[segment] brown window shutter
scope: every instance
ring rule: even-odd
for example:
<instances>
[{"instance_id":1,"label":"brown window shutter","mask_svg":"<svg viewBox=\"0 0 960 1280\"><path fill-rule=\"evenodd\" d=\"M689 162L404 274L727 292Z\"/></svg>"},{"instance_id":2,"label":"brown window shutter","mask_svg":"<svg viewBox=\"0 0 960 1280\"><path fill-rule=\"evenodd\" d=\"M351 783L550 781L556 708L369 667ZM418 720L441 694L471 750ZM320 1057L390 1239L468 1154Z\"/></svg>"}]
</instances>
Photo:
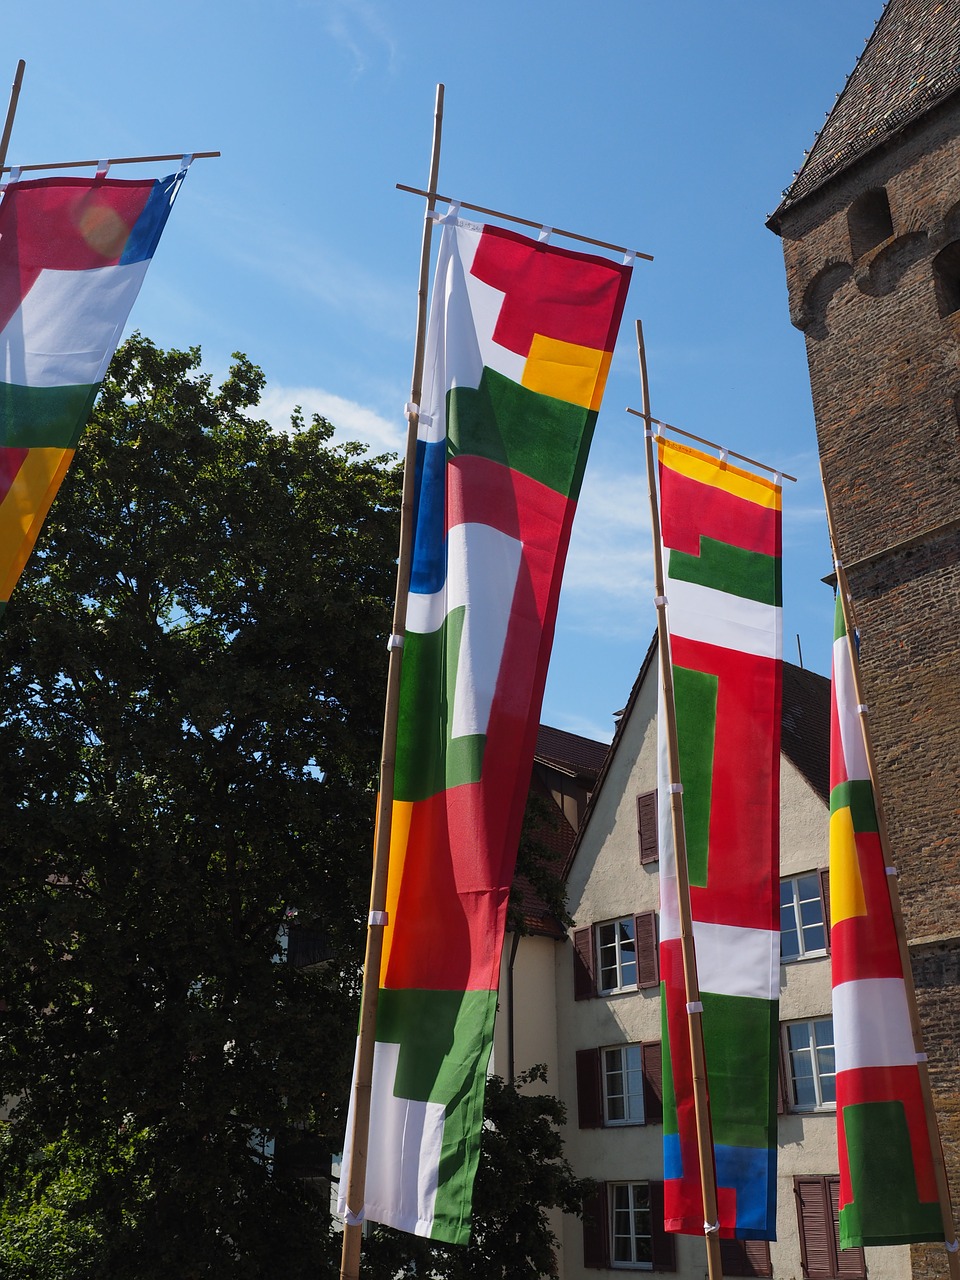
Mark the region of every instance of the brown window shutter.
<instances>
[{"instance_id":1,"label":"brown window shutter","mask_svg":"<svg viewBox=\"0 0 960 1280\"><path fill-rule=\"evenodd\" d=\"M655 790L637 796L637 810L638 832L640 863L645 864L655 862L659 859L657 791Z\"/></svg>"},{"instance_id":2,"label":"brown window shutter","mask_svg":"<svg viewBox=\"0 0 960 1280\"><path fill-rule=\"evenodd\" d=\"M638 985L640 989L658 987L660 982L657 937L657 921L656 912L650 911L635 916L635 937L636 941Z\"/></svg>"},{"instance_id":3,"label":"brown window shutter","mask_svg":"<svg viewBox=\"0 0 960 1280\"><path fill-rule=\"evenodd\" d=\"M826 948L829 954L831 944L830 911L829 868L823 868L819 870L820 890L824 922Z\"/></svg>"},{"instance_id":4,"label":"brown window shutter","mask_svg":"<svg viewBox=\"0 0 960 1280\"><path fill-rule=\"evenodd\" d=\"M720 1238L720 1252L722 1269L724 1276L771 1277L772 1273L769 1246L769 1242L764 1240L743 1240Z\"/></svg>"},{"instance_id":5,"label":"brown window shutter","mask_svg":"<svg viewBox=\"0 0 960 1280\"><path fill-rule=\"evenodd\" d=\"M674 1233L664 1230L664 1185L662 1181L650 1181L651 1226L653 1269L659 1271L676 1271L676 1241Z\"/></svg>"},{"instance_id":6,"label":"brown window shutter","mask_svg":"<svg viewBox=\"0 0 960 1280\"><path fill-rule=\"evenodd\" d=\"M576 1069L578 1116L578 1124L580 1128L598 1128L603 1126L603 1118L601 1084L601 1051L597 1048L576 1051Z\"/></svg>"},{"instance_id":7,"label":"brown window shutter","mask_svg":"<svg viewBox=\"0 0 960 1280\"><path fill-rule=\"evenodd\" d=\"M588 999L596 995L593 928L577 929L573 935L574 995L576 1000Z\"/></svg>"},{"instance_id":8,"label":"brown window shutter","mask_svg":"<svg viewBox=\"0 0 960 1280\"><path fill-rule=\"evenodd\" d=\"M782 1030L782 1024L778 1028L777 1067L777 1115L783 1115L789 1110L789 1091Z\"/></svg>"},{"instance_id":9,"label":"brown window shutter","mask_svg":"<svg viewBox=\"0 0 960 1280\"><path fill-rule=\"evenodd\" d=\"M867 1274L863 1248L841 1249L839 1243L839 1178L834 1176L825 1179L830 1204L833 1233L833 1241L837 1259L837 1269L835 1274L839 1277L856 1278L856 1280L864 1280Z\"/></svg>"},{"instance_id":10,"label":"brown window shutter","mask_svg":"<svg viewBox=\"0 0 960 1280\"><path fill-rule=\"evenodd\" d=\"M583 1257L584 1267L589 1268L605 1269L609 1267L609 1250L606 1185L600 1182L585 1202L583 1221Z\"/></svg>"},{"instance_id":11,"label":"brown window shutter","mask_svg":"<svg viewBox=\"0 0 960 1280\"><path fill-rule=\"evenodd\" d=\"M833 1217L827 1191L826 1180L823 1176L794 1177L794 1187L796 1199L803 1275L810 1280L821 1280L836 1276L836 1250L834 1242Z\"/></svg>"},{"instance_id":12,"label":"brown window shutter","mask_svg":"<svg viewBox=\"0 0 960 1280\"><path fill-rule=\"evenodd\" d=\"M644 1114L646 1123L662 1123L663 1117L662 1084L662 1051L660 1042L648 1042L641 1045L644 1096Z\"/></svg>"}]
</instances>

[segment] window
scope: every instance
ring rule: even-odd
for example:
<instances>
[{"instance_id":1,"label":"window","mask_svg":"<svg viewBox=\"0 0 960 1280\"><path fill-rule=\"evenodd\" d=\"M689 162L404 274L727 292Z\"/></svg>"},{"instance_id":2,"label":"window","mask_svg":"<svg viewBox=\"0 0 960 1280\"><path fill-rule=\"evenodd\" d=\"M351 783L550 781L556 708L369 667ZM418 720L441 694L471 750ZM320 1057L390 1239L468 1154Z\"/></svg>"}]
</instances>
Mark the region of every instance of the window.
<instances>
[{"instance_id":1,"label":"window","mask_svg":"<svg viewBox=\"0 0 960 1280\"><path fill-rule=\"evenodd\" d=\"M787 963L813 956L827 955L829 941L827 921L829 913L828 872L824 869L781 881L780 892L781 962Z\"/></svg>"},{"instance_id":2,"label":"window","mask_svg":"<svg viewBox=\"0 0 960 1280\"><path fill-rule=\"evenodd\" d=\"M932 266L937 304L940 316L945 317L960 310L960 241L954 241L941 250L934 259Z\"/></svg>"},{"instance_id":3,"label":"window","mask_svg":"<svg viewBox=\"0 0 960 1280\"><path fill-rule=\"evenodd\" d=\"M662 1098L662 1055L659 1041L581 1050L576 1053L578 1123L580 1128L660 1123L663 1117Z\"/></svg>"},{"instance_id":4,"label":"window","mask_svg":"<svg viewBox=\"0 0 960 1280\"><path fill-rule=\"evenodd\" d=\"M658 821L657 791L654 790L637 796L637 815L640 864L648 864L659 860L658 837Z\"/></svg>"},{"instance_id":5,"label":"window","mask_svg":"<svg viewBox=\"0 0 960 1280\"><path fill-rule=\"evenodd\" d=\"M848 226L852 254L855 260L893 235L893 225L889 202L886 192L882 187L865 193L852 204L848 212Z\"/></svg>"},{"instance_id":6,"label":"window","mask_svg":"<svg viewBox=\"0 0 960 1280\"><path fill-rule=\"evenodd\" d=\"M676 1238L663 1230L663 1182L639 1181L600 1184L584 1210L584 1267L676 1271Z\"/></svg>"},{"instance_id":7,"label":"window","mask_svg":"<svg viewBox=\"0 0 960 1280\"><path fill-rule=\"evenodd\" d=\"M656 912L650 911L574 931L573 940L574 990L576 1000L659 986L659 961L657 943Z\"/></svg>"},{"instance_id":8,"label":"window","mask_svg":"<svg viewBox=\"0 0 960 1280\"><path fill-rule=\"evenodd\" d=\"M637 1043L602 1050L603 1074L604 1123L608 1125L631 1124L642 1124L644 1120L644 1090L642 1058L642 1046Z\"/></svg>"},{"instance_id":9,"label":"window","mask_svg":"<svg viewBox=\"0 0 960 1280\"><path fill-rule=\"evenodd\" d=\"M597 946L599 989L601 993L609 993L637 986L637 970L635 924L632 916L597 925Z\"/></svg>"},{"instance_id":10,"label":"window","mask_svg":"<svg viewBox=\"0 0 960 1280\"><path fill-rule=\"evenodd\" d=\"M863 1248L839 1249L839 1177L806 1176L794 1178L803 1274L809 1280L862 1280L867 1275Z\"/></svg>"},{"instance_id":11,"label":"window","mask_svg":"<svg viewBox=\"0 0 960 1280\"><path fill-rule=\"evenodd\" d=\"M821 1019L785 1024L787 1063L787 1077L789 1081L789 1103L793 1110L806 1111L834 1108L836 1103L834 1042L832 1018Z\"/></svg>"}]
</instances>

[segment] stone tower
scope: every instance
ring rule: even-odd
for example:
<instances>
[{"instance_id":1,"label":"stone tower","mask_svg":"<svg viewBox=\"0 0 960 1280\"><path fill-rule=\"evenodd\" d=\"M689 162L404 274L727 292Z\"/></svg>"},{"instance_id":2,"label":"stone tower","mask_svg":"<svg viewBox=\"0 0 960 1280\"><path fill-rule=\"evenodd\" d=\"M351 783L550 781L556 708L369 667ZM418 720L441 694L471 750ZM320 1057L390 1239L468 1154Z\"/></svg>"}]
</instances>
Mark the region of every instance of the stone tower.
<instances>
[{"instance_id":1,"label":"stone tower","mask_svg":"<svg viewBox=\"0 0 960 1280\"><path fill-rule=\"evenodd\" d=\"M861 669L895 856L955 1207L960 1203L960 429L960 0L890 0L799 172L767 225L782 238L792 321L805 335L820 455L833 506L839 555L847 569L861 641ZM942 1267L942 1250L914 1249L914 1275L936 1274Z\"/></svg>"}]
</instances>

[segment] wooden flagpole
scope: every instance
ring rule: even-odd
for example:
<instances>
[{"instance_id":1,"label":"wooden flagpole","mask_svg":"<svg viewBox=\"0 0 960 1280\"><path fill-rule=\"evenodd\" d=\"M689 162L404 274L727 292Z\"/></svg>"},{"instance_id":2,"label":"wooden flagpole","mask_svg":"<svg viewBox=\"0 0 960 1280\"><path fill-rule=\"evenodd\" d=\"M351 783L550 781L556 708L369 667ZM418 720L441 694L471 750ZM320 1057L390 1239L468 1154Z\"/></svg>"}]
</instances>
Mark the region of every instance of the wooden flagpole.
<instances>
[{"instance_id":1,"label":"wooden flagpole","mask_svg":"<svg viewBox=\"0 0 960 1280\"><path fill-rule=\"evenodd\" d=\"M672 668L664 598L664 577L660 521L655 478L655 459L651 425L649 388L642 325L639 319L636 323L638 353L645 427L645 452L653 534L658 645L668 754L671 818L675 855L682 957L693 1073L694 1098L709 1280L722 1280L719 1233L718 1225L718 1207L711 1118L709 1105L700 995L696 961L681 792L681 783Z\"/></svg>"},{"instance_id":2,"label":"wooden flagpole","mask_svg":"<svg viewBox=\"0 0 960 1280\"><path fill-rule=\"evenodd\" d=\"M105 160L93 159L62 162L39 163L16 166L22 172L29 172L82 167L94 167L104 164L109 166L167 161L179 161L187 154L194 160L220 157L220 151L207 151L205 152L181 152L168 154L109 158ZM15 167L3 165L1 172L10 172Z\"/></svg>"},{"instance_id":3,"label":"wooden flagpole","mask_svg":"<svg viewBox=\"0 0 960 1280\"><path fill-rule=\"evenodd\" d=\"M19 59L11 89L8 107L2 134L0 138L0 174L5 164L25 68L25 60Z\"/></svg>"},{"instance_id":4,"label":"wooden flagpole","mask_svg":"<svg viewBox=\"0 0 960 1280\"><path fill-rule=\"evenodd\" d=\"M721 452L728 456L745 462L761 470L767 471L780 476L783 480L797 481L797 477L781 471L777 468L727 448L705 438L628 407L626 411L631 414L643 418L649 425L656 425L663 429L692 440Z\"/></svg>"},{"instance_id":5,"label":"wooden flagpole","mask_svg":"<svg viewBox=\"0 0 960 1280\"><path fill-rule=\"evenodd\" d=\"M353 1097L353 1128L346 1195L347 1219L343 1234L340 1280L357 1280L359 1273L363 1207L365 1191L376 1020L386 907L387 880L393 803L402 649L405 626L413 541L415 468L427 317L427 303L434 200L429 199L424 222L419 279L417 323L410 402L406 411L408 426L403 478L396 594L389 659L370 901ZM439 168L444 86L437 85L429 189L435 191Z\"/></svg>"},{"instance_id":6,"label":"wooden flagpole","mask_svg":"<svg viewBox=\"0 0 960 1280\"><path fill-rule=\"evenodd\" d=\"M882 802L877 768L861 681L855 640L856 624L847 576L840 557L829 490L821 461L820 466L829 535L835 563L855 693L860 711L859 720L877 818L878 832L887 872L886 876L904 980L928 1133L941 1212L951 1280L960 1280L960 1257L948 1179L943 1156L942 1145L929 1075L910 956L888 829Z\"/></svg>"}]
</instances>

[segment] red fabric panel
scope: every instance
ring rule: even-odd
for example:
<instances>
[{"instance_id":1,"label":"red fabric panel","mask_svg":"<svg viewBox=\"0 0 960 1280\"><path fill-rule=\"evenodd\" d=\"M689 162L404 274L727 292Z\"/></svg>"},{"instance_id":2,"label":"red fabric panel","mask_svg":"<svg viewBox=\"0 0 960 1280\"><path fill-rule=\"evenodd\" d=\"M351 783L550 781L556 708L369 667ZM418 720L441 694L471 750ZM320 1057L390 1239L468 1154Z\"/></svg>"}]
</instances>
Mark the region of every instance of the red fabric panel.
<instances>
[{"instance_id":1,"label":"red fabric panel","mask_svg":"<svg viewBox=\"0 0 960 1280\"><path fill-rule=\"evenodd\" d=\"M527 237L503 228L485 225L470 273L505 295L493 336L498 344L525 357L529 352L534 333L569 343L611 352L619 328L631 270L604 258L530 241Z\"/></svg>"},{"instance_id":2,"label":"red fabric panel","mask_svg":"<svg viewBox=\"0 0 960 1280\"><path fill-rule=\"evenodd\" d=\"M721 489L683 475L669 467L660 465L662 539L666 547L699 556L701 537L707 537L734 546L776 557L781 555L781 513L773 508L767 508Z\"/></svg>"}]
</instances>

